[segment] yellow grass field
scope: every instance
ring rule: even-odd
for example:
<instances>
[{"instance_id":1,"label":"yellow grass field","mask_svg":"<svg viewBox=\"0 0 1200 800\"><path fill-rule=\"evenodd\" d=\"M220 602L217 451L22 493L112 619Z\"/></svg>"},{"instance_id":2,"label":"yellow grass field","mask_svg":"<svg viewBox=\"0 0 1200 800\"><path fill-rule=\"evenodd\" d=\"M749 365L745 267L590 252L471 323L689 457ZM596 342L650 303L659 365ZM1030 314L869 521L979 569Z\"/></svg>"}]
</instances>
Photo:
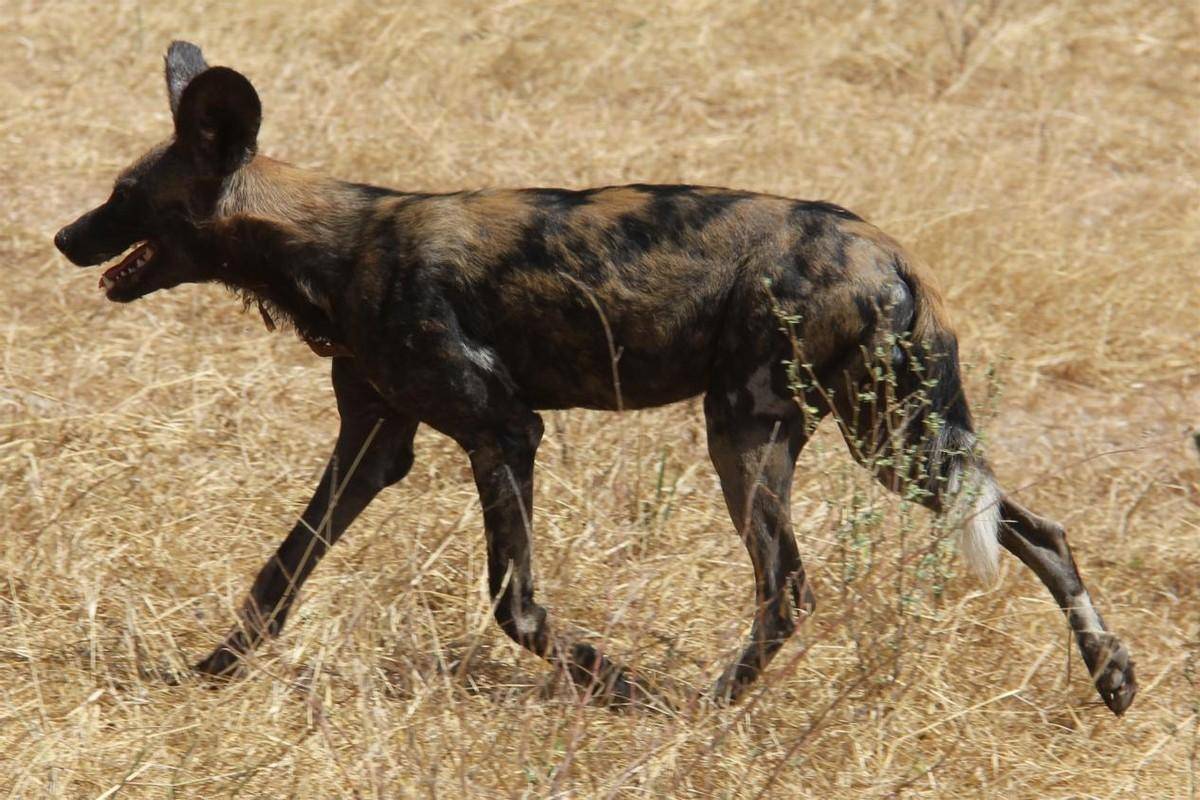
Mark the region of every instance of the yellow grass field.
<instances>
[{"instance_id":1,"label":"yellow grass field","mask_svg":"<svg viewBox=\"0 0 1200 800\"><path fill-rule=\"evenodd\" d=\"M1200 464L1190 431L1200 420L1200 6L1189 0L902 2L334 2L169 3L0 0L0 662L0 794L14 798L773 797L1196 798L1200 776ZM185 287L121 307L96 292L97 271L73 268L51 246L55 230L104 198L118 169L171 132L161 58L171 38L188 38L253 80L264 102L262 152L342 177L416 190L638 182L699 182L839 202L870 219L934 265L960 334L969 390L998 476L1027 505L1063 522L1097 604L1136 658L1141 694L1121 720L1100 705L1058 610L1034 575L1006 554L999 586L983 591L955 560L931 570L913 563L933 535L929 516L890 497L851 461L829 422L801 456L793 496L797 533L819 606L746 702L728 710L686 701L676 713L618 713L584 704L572 685L506 639L489 617L482 518L464 455L447 438L422 430L411 477L379 498L317 570L283 636L263 649L245 678L222 688L162 678L206 654L226 631L251 579L307 502L337 430L326 362L217 287ZM754 609L750 563L728 520L705 448L699 401L640 413L548 412L536 479L536 567L541 601L620 660L693 692L707 687L742 641Z\"/></svg>"}]
</instances>

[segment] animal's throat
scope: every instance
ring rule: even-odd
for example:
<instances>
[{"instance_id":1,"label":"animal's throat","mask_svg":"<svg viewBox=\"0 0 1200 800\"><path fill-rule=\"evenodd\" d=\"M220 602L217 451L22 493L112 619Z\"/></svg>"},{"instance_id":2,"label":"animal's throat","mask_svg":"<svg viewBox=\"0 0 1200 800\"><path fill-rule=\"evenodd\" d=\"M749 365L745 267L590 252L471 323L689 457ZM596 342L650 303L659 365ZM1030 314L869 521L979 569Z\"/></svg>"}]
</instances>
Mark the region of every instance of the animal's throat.
<instances>
[{"instance_id":1,"label":"animal's throat","mask_svg":"<svg viewBox=\"0 0 1200 800\"><path fill-rule=\"evenodd\" d=\"M268 332L274 332L278 327L276 320L277 316L294 328L297 334L315 354L323 357L352 356L350 349L340 342L333 330L335 326L322 315L304 314L300 315L294 314L259 294L245 296L247 308L252 302L256 304L260 315Z\"/></svg>"}]
</instances>

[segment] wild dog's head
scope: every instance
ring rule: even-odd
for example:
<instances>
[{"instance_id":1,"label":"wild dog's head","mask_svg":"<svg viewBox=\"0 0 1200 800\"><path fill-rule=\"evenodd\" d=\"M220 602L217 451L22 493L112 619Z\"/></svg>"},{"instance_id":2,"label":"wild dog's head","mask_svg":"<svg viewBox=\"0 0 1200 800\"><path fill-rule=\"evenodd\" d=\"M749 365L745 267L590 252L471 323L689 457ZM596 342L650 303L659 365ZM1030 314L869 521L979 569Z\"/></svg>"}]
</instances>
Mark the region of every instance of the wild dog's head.
<instances>
[{"instance_id":1,"label":"wild dog's head","mask_svg":"<svg viewBox=\"0 0 1200 800\"><path fill-rule=\"evenodd\" d=\"M96 266L133 248L118 264L104 271L100 284L108 299L126 303L157 290L185 283L220 279L218 258L206 242L205 227L215 217L223 186L229 178L253 159L261 117L261 103L251 83L236 71L223 67L209 67L195 44L172 42L166 56L166 84L175 127L174 137L150 150L119 175L108 200L57 232L54 244L76 266Z\"/></svg>"}]
</instances>

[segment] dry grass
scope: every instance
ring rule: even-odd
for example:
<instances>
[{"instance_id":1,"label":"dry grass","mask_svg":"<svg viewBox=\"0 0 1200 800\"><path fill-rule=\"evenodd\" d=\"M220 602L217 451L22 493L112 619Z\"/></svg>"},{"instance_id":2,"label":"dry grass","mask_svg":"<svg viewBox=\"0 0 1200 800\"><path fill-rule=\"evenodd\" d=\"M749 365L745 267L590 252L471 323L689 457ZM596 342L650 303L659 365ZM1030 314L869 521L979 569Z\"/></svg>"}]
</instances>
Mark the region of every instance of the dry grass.
<instances>
[{"instance_id":1,"label":"dry grass","mask_svg":"<svg viewBox=\"0 0 1200 800\"><path fill-rule=\"evenodd\" d=\"M0 429L0 783L13 797L794 796L1196 797L1200 664L1200 468L1184 432L1200 418L1200 186L1200 20L1194 2L771 3L414 3L389 11L367 2L146 4L4 1L0 6L0 253L4 261ZM1101 708L1075 655L1068 674L1065 624L1040 583L1010 558L1000 589L980 594L969 579L917 568L908 556L929 540L929 519L877 491L826 429L802 456L794 504L800 537L820 609L778 660L761 692L737 709L650 716L587 708L541 664L508 643L488 619L481 518L462 456L448 440L423 432L413 476L379 500L317 572L283 638L265 650L249 678L221 690L164 685L154 670L200 657L225 630L250 579L308 497L336 427L326 370L298 340L268 333L221 290L191 287L120 308L97 297L94 272L74 271L50 246L53 230L102 197L116 169L170 130L159 65L172 37L190 38L255 80L265 103L264 151L345 177L417 189L661 181L706 182L839 201L873 219L936 265L956 314L972 388L1002 481L1069 528L1083 575L1137 660L1142 694L1122 721ZM544 602L639 668L703 686L742 638L751 612L750 565L727 520L705 452L697 404L690 404L638 414L551 413L539 461L537 566Z\"/></svg>"}]
</instances>

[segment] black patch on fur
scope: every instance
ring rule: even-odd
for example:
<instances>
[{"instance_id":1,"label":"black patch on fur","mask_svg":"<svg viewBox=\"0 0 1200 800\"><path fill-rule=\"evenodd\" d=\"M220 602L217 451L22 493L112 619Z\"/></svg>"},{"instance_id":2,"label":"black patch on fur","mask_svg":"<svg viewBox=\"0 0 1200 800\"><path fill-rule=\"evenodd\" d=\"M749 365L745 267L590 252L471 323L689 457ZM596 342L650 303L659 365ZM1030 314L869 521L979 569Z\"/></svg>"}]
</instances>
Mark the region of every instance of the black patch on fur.
<instances>
[{"instance_id":1,"label":"black patch on fur","mask_svg":"<svg viewBox=\"0 0 1200 800\"><path fill-rule=\"evenodd\" d=\"M411 193L404 192L389 188L363 183L350 183L349 185L356 190L367 199L372 201L385 198L407 196L412 196Z\"/></svg>"},{"instance_id":2,"label":"black patch on fur","mask_svg":"<svg viewBox=\"0 0 1200 800\"><path fill-rule=\"evenodd\" d=\"M623 214L617 218L611 238L610 258L615 265L625 265L638 259L654 246L658 237L664 233L653 222L637 212Z\"/></svg>"},{"instance_id":3,"label":"black patch on fur","mask_svg":"<svg viewBox=\"0 0 1200 800\"><path fill-rule=\"evenodd\" d=\"M513 265L543 271L555 270L559 260L553 256L549 248L545 232L546 220L545 215L538 215L535 219L523 232L510 258Z\"/></svg>"},{"instance_id":4,"label":"black patch on fur","mask_svg":"<svg viewBox=\"0 0 1200 800\"><path fill-rule=\"evenodd\" d=\"M744 199L744 195L731 192L702 192L691 186L661 185L635 185L634 188L652 198L645 209L624 214L616 220L611 257L614 264L623 265L636 260L655 247L666 246L678 249L688 249L694 241L695 234L726 212L735 204Z\"/></svg>"},{"instance_id":5,"label":"black patch on fur","mask_svg":"<svg viewBox=\"0 0 1200 800\"><path fill-rule=\"evenodd\" d=\"M398 303L398 296L402 295L399 284L405 277L400 274L402 257L395 220L389 217L379 221L378 227L371 237L374 250L378 258L379 267L386 271L383 281L383 293L379 301L378 316L380 322L385 328L393 315Z\"/></svg>"},{"instance_id":6,"label":"black patch on fur","mask_svg":"<svg viewBox=\"0 0 1200 800\"><path fill-rule=\"evenodd\" d=\"M588 206L593 202L593 198L599 189L575 190L552 188L534 188L521 190L520 194L528 196L535 207L550 214L566 214L576 209Z\"/></svg>"},{"instance_id":7,"label":"black patch on fur","mask_svg":"<svg viewBox=\"0 0 1200 800\"><path fill-rule=\"evenodd\" d=\"M839 205L825 201L797 201L793 213L802 212L831 215L845 220L856 221L864 221L861 217Z\"/></svg>"}]
</instances>

